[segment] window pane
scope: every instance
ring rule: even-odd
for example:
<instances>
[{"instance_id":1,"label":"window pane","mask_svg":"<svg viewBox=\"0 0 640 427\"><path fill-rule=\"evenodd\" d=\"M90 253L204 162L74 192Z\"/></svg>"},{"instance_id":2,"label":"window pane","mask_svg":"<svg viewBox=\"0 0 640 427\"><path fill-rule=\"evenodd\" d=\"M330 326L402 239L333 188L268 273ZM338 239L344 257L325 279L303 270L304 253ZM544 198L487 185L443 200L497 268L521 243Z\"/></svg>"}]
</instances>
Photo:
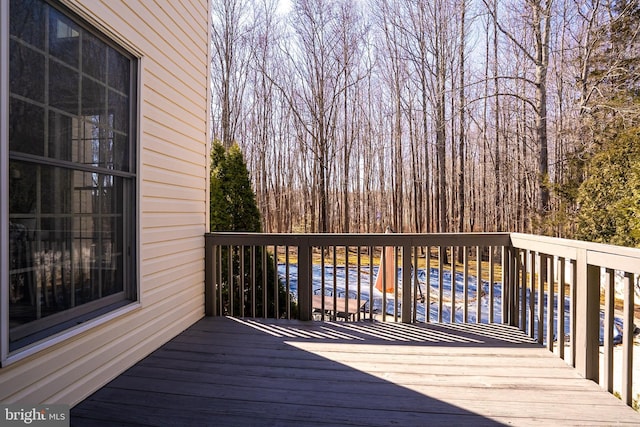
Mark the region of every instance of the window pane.
<instances>
[{"instance_id":1,"label":"window pane","mask_svg":"<svg viewBox=\"0 0 640 427\"><path fill-rule=\"evenodd\" d=\"M96 37L87 33L83 33L82 52L82 69L84 73L104 82L106 73L107 62L107 58L106 54L107 50L107 46L100 40Z\"/></svg>"},{"instance_id":2,"label":"window pane","mask_svg":"<svg viewBox=\"0 0 640 427\"><path fill-rule=\"evenodd\" d=\"M118 134L114 134L113 139L113 162L114 169L125 171L129 171L129 138L125 135Z\"/></svg>"},{"instance_id":3,"label":"window pane","mask_svg":"<svg viewBox=\"0 0 640 427\"><path fill-rule=\"evenodd\" d=\"M51 110L49 112L49 122L48 133L49 137L48 144L48 157L67 161L78 161L72 158L72 146L69 142L78 136L78 120L69 115Z\"/></svg>"},{"instance_id":4,"label":"window pane","mask_svg":"<svg viewBox=\"0 0 640 427\"><path fill-rule=\"evenodd\" d=\"M13 151L37 155L44 155L44 109L36 105L12 98L10 104L9 149Z\"/></svg>"},{"instance_id":5,"label":"window pane","mask_svg":"<svg viewBox=\"0 0 640 427\"><path fill-rule=\"evenodd\" d=\"M9 209L11 213L20 217L31 217L37 208L37 203L38 180L36 172L39 169L28 163L16 162L10 162L9 185Z\"/></svg>"},{"instance_id":6,"label":"window pane","mask_svg":"<svg viewBox=\"0 0 640 427\"><path fill-rule=\"evenodd\" d=\"M71 203L70 199L71 195L68 191L71 184L72 171L66 169L49 167L38 168L41 176L39 187L39 204L43 213L50 214L71 214Z\"/></svg>"},{"instance_id":7,"label":"window pane","mask_svg":"<svg viewBox=\"0 0 640 427\"><path fill-rule=\"evenodd\" d=\"M100 83L92 79L86 77L82 79L82 116L104 116L102 120L106 120L106 88Z\"/></svg>"},{"instance_id":8,"label":"window pane","mask_svg":"<svg viewBox=\"0 0 640 427\"><path fill-rule=\"evenodd\" d=\"M109 86L123 93L129 94L130 72L130 61L120 53L113 49L109 49L108 56L108 82Z\"/></svg>"},{"instance_id":9,"label":"window pane","mask_svg":"<svg viewBox=\"0 0 640 427\"><path fill-rule=\"evenodd\" d=\"M79 69L79 58L80 34L81 30L79 26L54 9L50 7L49 46L49 50L52 55L76 69Z\"/></svg>"},{"instance_id":10,"label":"window pane","mask_svg":"<svg viewBox=\"0 0 640 427\"><path fill-rule=\"evenodd\" d=\"M57 108L74 115L78 115L79 81L79 77L78 73L63 65L56 62L49 61L49 93L50 105Z\"/></svg>"},{"instance_id":11,"label":"window pane","mask_svg":"<svg viewBox=\"0 0 640 427\"><path fill-rule=\"evenodd\" d=\"M12 95L19 95L40 102L44 102L45 60L44 55L16 41L12 40L10 46L10 83Z\"/></svg>"},{"instance_id":12,"label":"window pane","mask_svg":"<svg viewBox=\"0 0 640 427\"><path fill-rule=\"evenodd\" d=\"M84 126L82 130L82 139L79 143L79 147L82 147L83 153L78 153L85 159L85 163L95 166L113 169L113 164L111 146L111 136L112 132L106 128L106 123L104 123L105 116L90 116L84 122Z\"/></svg>"},{"instance_id":13,"label":"window pane","mask_svg":"<svg viewBox=\"0 0 640 427\"><path fill-rule=\"evenodd\" d=\"M114 130L127 134L129 130L129 102L128 98L110 89L108 96L109 96L109 113L112 117L112 126Z\"/></svg>"},{"instance_id":14,"label":"window pane","mask_svg":"<svg viewBox=\"0 0 640 427\"><path fill-rule=\"evenodd\" d=\"M10 34L39 49L44 51L45 29L45 7L41 0L12 0L10 4Z\"/></svg>"},{"instance_id":15,"label":"window pane","mask_svg":"<svg viewBox=\"0 0 640 427\"><path fill-rule=\"evenodd\" d=\"M123 180L108 175L77 171L48 166L34 166L25 162L10 161L10 321L13 326L43 318L55 313L75 307L124 290L123 202L124 192Z\"/></svg>"}]
</instances>

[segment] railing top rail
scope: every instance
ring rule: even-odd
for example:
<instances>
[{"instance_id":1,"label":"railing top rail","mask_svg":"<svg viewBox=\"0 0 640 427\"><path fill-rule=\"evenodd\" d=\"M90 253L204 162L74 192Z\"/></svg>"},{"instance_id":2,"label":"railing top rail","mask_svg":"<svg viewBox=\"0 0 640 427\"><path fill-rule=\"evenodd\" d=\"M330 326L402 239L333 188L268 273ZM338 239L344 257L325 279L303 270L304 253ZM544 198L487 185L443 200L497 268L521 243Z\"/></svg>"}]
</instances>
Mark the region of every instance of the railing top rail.
<instances>
[{"instance_id":1,"label":"railing top rail","mask_svg":"<svg viewBox=\"0 0 640 427\"><path fill-rule=\"evenodd\" d=\"M299 234L277 233L215 232L206 234L206 238L220 245L248 245L311 246L315 247L324 246L453 246L506 246L510 245L509 233L381 233L311 233Z\"/></svg>"},{"instance_id":2,"label":"railing top rail","mask_svg":"<svg viewBox=\"0 0 640 427\"><path fill-rule=\"evenodd\" d=\"M549 255L562 257L573 260L577 259L579 250L586 252L586 259L588 264L625 271L632 273L640 274L640 249L605 244L526 234L516 233L511 233L511 243L514 247L543 253Z\"/></svg>"},{"instance_id":3,"label":"railing top rail","mask_svg":"<svg viewBox=\"0 0 640 427\"><path fill-rule=\"evenodd\" d=\"M640 249L574 240L519 233L362 233L260 233L238 232L213 232L205 234L209 244L226 245L267 246L271 245L316 247L329 246L358 246L362 247L375 246L440 246L444 247L459 246L509 246L560 257L570 260L577 260L579 252L585 252L588 264L620 270L640 275Z\"/></svg>"}]
</instances>

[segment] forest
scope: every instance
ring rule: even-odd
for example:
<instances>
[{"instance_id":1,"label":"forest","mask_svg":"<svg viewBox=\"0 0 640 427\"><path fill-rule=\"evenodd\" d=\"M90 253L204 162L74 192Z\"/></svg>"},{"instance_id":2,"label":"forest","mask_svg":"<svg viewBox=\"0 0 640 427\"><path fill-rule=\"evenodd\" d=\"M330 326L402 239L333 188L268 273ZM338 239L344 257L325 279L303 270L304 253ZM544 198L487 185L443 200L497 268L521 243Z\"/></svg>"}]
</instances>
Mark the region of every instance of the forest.
<instances>
[{"instance_id":1,"label":"forest","mask_svg":"<svg viewBox=\"0 0 640 427\"><path fill-rule=\"evenodd\" d=\"M640 0L227 0L213 2L211 26L212 140L228 150L237 144L246 160L261 217L261 230L269 232L383 232L388 225L397 232L467 232L516 231L640 247Z\"/></svg>"}]
</instances>

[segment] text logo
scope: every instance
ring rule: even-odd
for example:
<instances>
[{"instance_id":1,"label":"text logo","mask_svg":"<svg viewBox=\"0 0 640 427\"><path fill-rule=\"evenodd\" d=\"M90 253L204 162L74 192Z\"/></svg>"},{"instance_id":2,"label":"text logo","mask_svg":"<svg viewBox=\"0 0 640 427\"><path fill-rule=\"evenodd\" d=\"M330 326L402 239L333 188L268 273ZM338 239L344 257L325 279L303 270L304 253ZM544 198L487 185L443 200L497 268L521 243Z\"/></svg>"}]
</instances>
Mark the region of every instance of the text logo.
<instances>
[{"instance_id":1,"label":"text logo","mask_svg":"<svg viewBox=\"0 0 640 427\"><path fill-rule=\"evenodd\" d=\"M12 404L8 405L0 405L0 427L9 426L43 426L68 427L70 424L69 411L69 405L33 405Z\"/></svg>"}]
</instances>

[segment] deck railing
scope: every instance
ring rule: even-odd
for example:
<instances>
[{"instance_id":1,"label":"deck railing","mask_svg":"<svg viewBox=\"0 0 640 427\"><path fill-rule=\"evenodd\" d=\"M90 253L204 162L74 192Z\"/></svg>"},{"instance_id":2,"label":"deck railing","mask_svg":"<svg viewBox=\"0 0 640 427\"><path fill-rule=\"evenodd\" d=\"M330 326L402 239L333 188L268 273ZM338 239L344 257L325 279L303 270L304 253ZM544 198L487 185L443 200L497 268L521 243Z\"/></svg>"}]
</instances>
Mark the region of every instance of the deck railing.
<instances>
[{"instance_id":1,"label":"deck railing","mask_svg":"<svg viewBox=\"0 0 640 427\"><path fill-rule=\"evenodd\" d=\"M640 268L640 249L628 248L570 240L511 233L512 267L514 297L508 310L511 314L510 322L537 339L570 363L584 377L598 382L610 392L614 391L614 371L621 372L621 398L628 405L632 404L634 338L636 334L635 295ZM614 366L614 347L617 343L622 345L622 367ZM569 357L564 353L568 343ZM621 341L613 340L621 334Z\"/></svg>"},{"instance_id":2,"label":"deck railing","mask_svg":"<svg viewBox=\"0 0 640 427\"><path fill-rule=\"evenodd\" d=\"M373 320L410 322L505 323L518 327L577 369L582 376L601 383L608 391L613 392L615 328L622 328L622 367L615 366L615 371L622 372L620 396L628 405L632 404L633 349L635 326L634 287L640 271L640 250L561 239L513 233L411 234L299 234L211 233L206 235L206 315L224 315L246 317L278 317L308 320ZM622 288L622 295L615 293L616 279ZM603 367L600 371L600 347L603 351Z\"/></svg>"}]
</instances>

